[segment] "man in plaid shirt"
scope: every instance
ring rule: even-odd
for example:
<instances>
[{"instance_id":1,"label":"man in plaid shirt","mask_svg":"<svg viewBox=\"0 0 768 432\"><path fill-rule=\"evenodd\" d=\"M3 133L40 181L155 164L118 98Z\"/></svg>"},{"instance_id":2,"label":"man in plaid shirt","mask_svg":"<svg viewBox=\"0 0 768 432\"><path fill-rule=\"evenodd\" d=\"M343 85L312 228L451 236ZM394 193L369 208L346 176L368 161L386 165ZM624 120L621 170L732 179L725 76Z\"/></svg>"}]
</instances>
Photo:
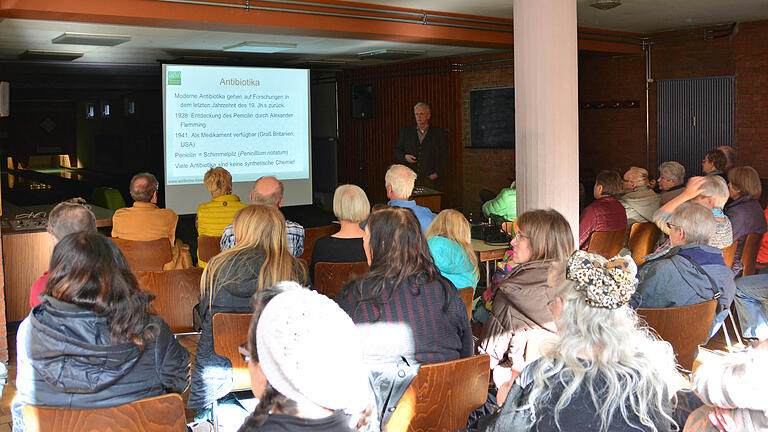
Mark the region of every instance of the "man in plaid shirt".
<instances>
[{"instance_id":1,"label":"man in plaid shirt","mask_svg":"<svg viewBox=\"0 0 768 432\"><path fill-rule=\"evenodd\" d=\"M284 189L282 182L271 176L266 177L262 177L256 181L250 195L250 199L253 204L270 205L278 208L282 206ZM287 246L290 253L295 257L299 257L304 252L304 229L300 224L286 219ZM220 244L221 252L231 248L237 243L233 231L233 224L229 224L224 230L221 239Z\"/></svg>"}]
</instances>

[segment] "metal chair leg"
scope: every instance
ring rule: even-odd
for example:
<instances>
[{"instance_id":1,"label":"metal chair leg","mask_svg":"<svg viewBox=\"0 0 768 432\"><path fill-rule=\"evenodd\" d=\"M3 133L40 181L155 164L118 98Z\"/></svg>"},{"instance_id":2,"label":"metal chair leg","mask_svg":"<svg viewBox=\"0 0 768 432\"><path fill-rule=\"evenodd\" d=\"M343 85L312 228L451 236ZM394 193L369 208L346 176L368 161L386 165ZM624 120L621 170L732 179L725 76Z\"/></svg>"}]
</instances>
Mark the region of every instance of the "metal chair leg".
<instances>
[{"instance_id":1,"label":"metal chair leg","mask_svg":"<svg viewBox=\"0 0 768 432\"><path fill-rule=\"evenodd\" d=\"M219 432L218 415L218 400L215 400L213 404L211 409L211 413L212 415L214 432Z\"/></svg>"},{"instance_id":2,"label":"metal chair leg","mask_svg":"<svg viewBox=\"0 0 768 432\"><path fill-rule=\"evenodd\" d=\"M729 308L728 313L729 317L738 341L741 346L744 346L744 344L741 337L740 332L736 324L731 308Z\"/></svg>"}]
</instances>

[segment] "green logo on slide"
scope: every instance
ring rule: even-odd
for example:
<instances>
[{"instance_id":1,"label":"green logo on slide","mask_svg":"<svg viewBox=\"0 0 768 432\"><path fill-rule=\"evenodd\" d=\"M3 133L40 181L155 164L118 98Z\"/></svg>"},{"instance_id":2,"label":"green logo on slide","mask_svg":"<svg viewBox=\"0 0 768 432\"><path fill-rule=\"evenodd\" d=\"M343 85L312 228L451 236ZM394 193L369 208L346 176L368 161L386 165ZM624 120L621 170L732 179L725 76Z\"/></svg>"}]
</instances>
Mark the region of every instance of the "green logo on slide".
<instances>
[{"instance_id":1,"label":"green logo on slide","mask_svg":"<svg viewBox=\"0 0 768 432\"><path fill-rule=\"evenodd\" d=\"M181 85L181 71L167 71L167 85Z\"/></svg>"}]
</instances>

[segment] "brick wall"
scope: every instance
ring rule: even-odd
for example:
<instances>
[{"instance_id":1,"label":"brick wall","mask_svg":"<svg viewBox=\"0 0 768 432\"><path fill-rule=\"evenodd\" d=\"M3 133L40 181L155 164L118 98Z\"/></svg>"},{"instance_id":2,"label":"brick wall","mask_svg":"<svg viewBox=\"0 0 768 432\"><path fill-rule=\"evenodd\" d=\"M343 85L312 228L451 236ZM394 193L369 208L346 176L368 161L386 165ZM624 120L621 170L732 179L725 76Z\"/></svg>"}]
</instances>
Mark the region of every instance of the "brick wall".
<instances>
[{"instance_id":1,"label":"brick wall","mask_svg":"<svg viewBox=\"0 0 768 432\"><path fill-rule=\"evenodd\" d=\"M482 189L488 189L496 192L505 187L509 187L509 179L515 177L515 151L511 149L476 149L468 148L471 143L471 134L469 108L470 89L512 86L514 82L514 71L511 61L495 63L473 65L473 63L494 60L512 59L514 53L510 51L496 54L466 57L461 58L460 62L464 64L464 70L461 74L461 92L463 165L464 178L463 187L463 207L466 212L480 211L481 203L478 192ZM511 124L515 119L510 119Z\"/></svg>"},{"instance_id":2,"label":"brick wall","mask_svg":"<svg viewBox=\"0 0 768 432\"><path fill-rule=\"evenodd\" d=\"M733 39L733 48L732 53L735 72L737 76L736 83L736 141L740 162L750 164L760 173L761 177L768 177L768 21L760 21L740 24L737 33Z\"/></svg>"}]
</instances>

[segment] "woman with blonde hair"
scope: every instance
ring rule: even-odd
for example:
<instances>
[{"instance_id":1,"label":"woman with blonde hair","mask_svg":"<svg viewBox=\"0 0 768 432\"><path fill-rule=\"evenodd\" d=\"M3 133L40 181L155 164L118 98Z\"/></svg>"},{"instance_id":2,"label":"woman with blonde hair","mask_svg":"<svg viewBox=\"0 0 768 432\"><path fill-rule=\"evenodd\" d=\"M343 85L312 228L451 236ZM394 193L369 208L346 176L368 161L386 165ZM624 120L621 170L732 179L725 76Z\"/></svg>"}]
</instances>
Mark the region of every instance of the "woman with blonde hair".
<instances>
[{"instance_id":1,"label":"woman with blonde hair","mask_svg":"<svg viewBox=\"0 0 768 432\"><path fill-rule=\"evenodd\" d=\"M487 431L581 432L586 431L671 431L674 423L671 413L672 399L685 380L677 371L672 346L656 339L627 304L634 291L636 267L631 259L617 258L607 261L603 257L577 250L568 261L564 272L554 272L555 294L550 305L556 320L559 339L542 357L526 367L514 382L507 396L500 392L501 413Z\"/></svg>"},{"instance_id":2,"label":"woman with blonde hair","mask_svg":"<svg viewBox=\"0 0 768 432\"><path fill-rule=\"evenodd\" d=\"M286 245L286 235L285 220L281 212L273 206L252 205L237 211L234 220L234 234L238 240L236 246L214 257L204 271L201 280L200 314L202 318L202 330L196 352L188 408L199 410L196 419L207 418L210 406L217 400L225 396L230 392L232 384L231 364L228 360L214 353L213 343L212 318L215 313L251 313L252 309L249 300L252 295L283 280L292 280L302 284L307 284L306 268L302 261L291 256ZM242 412L243 418L248 412Z\"/></svg>"},{"instance_id":3,"label":"woman with blonde hair","mask_svg":"<svg viewBox=\"0 0 768 432\"><path fill-rule=\"evenodd\" d=\"M440 212L430 225L426 233L427 243L434 260L435 264L445 278L452 282L456 288L475 287L479 279L479 275L477 257L472 248L470 226L463 214L455 210L447 209Z\"/></svg>"},{"instance_id":4,"label":"woman with blonde hair","mask_svg":"<svg viewBox=\"0 0 768 432\"><path fill-rule=\"evenodd\" d=\"M365 221L370 213L370 203L364 191L358 186L350 184L338 186L334 194L333 205L334 213L340 224L340 230L333 235L318 238L314 246L310 268L310 279L314 282L314 267L317 262L332 262L337 263L366 261L362 238L365 232L360 228L360 224Z\"/></svg>"},{"instance_id":5,"label":"woman with blonde hair","mask_svg":"<svg viewBox=\"0 0 768 432\"><path fill-rule=\"evenodd\" d=\"M550 338L555 335L556 329L553 316L547 305L554 299L554 289L548 282L548 275L553 265L565 261L575 248L573 235L569 224L558 211L550 210L530 210L518 216L518 231L511 243L515 265L500 283L493 299L491 315L485 323L478 350L490 355L494 380L498 387L512 376L512 369L521 370L525 363L526 345L530 339Z\"/></svg>"},{"instance_id":6,"label":"woman with blonde hair","mask_svg":"<svg viewBox=\"0 0 768 432\"><path fill-rule=\"evenodd\" d=\"M232 194L232 176L227 170L221 167L210 168L205 174L203 181L211 196L211 201L206 203L200 204L197 209L196 224L199 236L213 236L220 237L225 227L232 223L235 213L240 209L248 206L248 204L241 202L237 195ZM198 252L198 267L205 267L206 263L199 260L199 250Z\"/></svg>"}]
</instances>

